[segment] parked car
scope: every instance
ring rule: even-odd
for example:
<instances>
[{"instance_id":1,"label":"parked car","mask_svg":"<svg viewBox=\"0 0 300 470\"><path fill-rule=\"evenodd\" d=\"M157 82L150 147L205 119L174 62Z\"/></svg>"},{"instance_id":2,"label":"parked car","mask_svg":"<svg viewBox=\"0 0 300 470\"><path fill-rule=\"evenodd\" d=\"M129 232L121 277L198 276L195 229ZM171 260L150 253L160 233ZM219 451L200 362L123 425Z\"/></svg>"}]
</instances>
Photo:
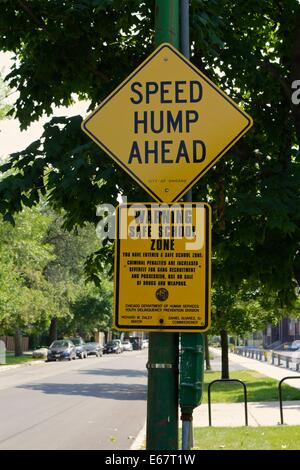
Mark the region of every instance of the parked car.
<instances>
[{"instance_id":1,"label":"parked car","mask_svg":"<svg viewBox=\"0 0 300 470\"><path fill-rule=\"evenodd\" d=\"M114 340L107 342L104 347L103 351L105 354L114 353L119 354L122 352L121 341L119 340Z\"/></svg>"},{"instance_id":2,"label":"parked car","mask_svg":"<svg viewBox=\"0 0 300 470\"><path fill-rule=\"evenodd\" d=\"M124 340L122 344L124 352L125 351L132 351L133 349L132 343L128 340Z\"/></svg>"},{"instance_id":3,"label":"parked car","mask_svg":"<svg viewBox=\"0 0 300 470\"><path fill-rule=\"evenodd\" d=\"M86 345L87 355L94 355L98 357L101 357L103 354L103 348L99 343L95 342L87 342Z\"/></svg>"},{"instance_id":4,"label":"parked car","mask_svg":"<svg viewBox=\"0 0 300 470\"><path fill-rule=\"evenodd\" d=\"M77 357L82 358L80 359L87 358L88 354L87 353L86 344L82 338L80 337L76 337L74 338L70 338L71 342L72 341L76 348L76 353Z\"/></svg>"},{"instance_id":5,"label":"parked car","mask_svg":"<svg viewBox=\"0 0 300 470\"><path fill-rule=\"evenodd\" d=\"M142 349L142 339L139 337L131 337L129 338L131 343L132 343L133 349L134 350L138 350Z\"/></svg>"},{"instance_id":6,"label":"parked car","mask_svg":"<svg viewBox=\"0 0 300 470\"><path fill-rule=\"evenodd\" d=\"M295 340L292 342L286 342L282 344L278 347L277 346L276 351L296 351L300 350L300 340ZM275 351L275 348L274 349Z\"/></svg>"},{"instance_id":7,"label":"parked car","mask_svg":"<svg viewBox=\"0 0 300 470\"><path fill-rule=\"evenodd\" d=\"M121 350L122 353L124 349L123 346L122 341L119 339L115 339L112 341L116 341L118 343Z\"/></svg>"},{"instance_id":8,"label":"parked car","mask_svg":"<svg viewBox=\"0 0 300 470\"><path fill-rule=\"evenodd\" d=\"M294 351L300 350L300 340L296 340L292 342L291 345L291 350Z\"/></svg>"},{"instance_id":9,"label":"parked car","mask_svg":"<svg viewBox=\"0 0 300 470\"><path fill-rule=\"evenodd\" d=\"M55 340L50 346L48 350L47 358L47 362L55 361L59 360L63 360L65 359L71 361L72 359L76 360L76 348L72 341L68 340Z\"/></svg>"},{"instance_id":10,"label":"parked car","mask_svg":"<svg viewBox=\"0 0 300 470\"><path fill-rule=\"evenodd\" d=\"M149 340L147 339L143 339L142 342L142 349L150 347L149 346Z\"/></svg>"}]
</instances>

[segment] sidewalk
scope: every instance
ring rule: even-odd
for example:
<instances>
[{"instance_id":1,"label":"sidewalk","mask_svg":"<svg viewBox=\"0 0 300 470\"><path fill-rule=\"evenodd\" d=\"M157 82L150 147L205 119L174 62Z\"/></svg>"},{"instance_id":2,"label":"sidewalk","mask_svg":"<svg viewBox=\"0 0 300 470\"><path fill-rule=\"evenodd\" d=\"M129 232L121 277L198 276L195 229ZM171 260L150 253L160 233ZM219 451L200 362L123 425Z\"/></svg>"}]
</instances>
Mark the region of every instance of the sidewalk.
<instances>
[{"instance_id":1,"label":"sidewalk","mask_svg":"<svg viewBox=\"0 0 300 470\"><path fill-rule=\"evenodd\" d=\"M275 426L280 424L280 413L279 404L276 400L271 402L248 402L248 426ZM215 404L212 403L212 411L211 413L213 426L232 427L245 426L245 416L244 403L222 404L219 403ZM298 401L289 401L283 402L283 408L284 424L295 425L300 425L300 400ZM209 425L208 414L208 404L203 404L194 410L193 419L194 427L206 427Z\"/></svg>"},{"instance_id":2,"label":"sidewalk","mask_svg":"<svg viewBox=\"0 0 300 470\"><path fill-rule=\"evenodd\" d=\"M231 353L229 355L229 359L231 363L239 365L248 369L254 370L264 375L275 379L279 381L283 378L287 376L299 376L299 381L297 380L288 381L284 382L291 386L300 390L300 373L295 371L290 370L284 367L275 366L268 363L259 361L255 359L248 358ZM221 353L216 349L212 349L213 354L217 355Z\"/></svg>"},{"instance_id":3,"label":"sidewalk","mask_svg":"<svg viewBox=\"0 0 300 470\"><path fill-rule=\"evenodd\" d=\"M299 381L296 380L286 381L289 385L300 390L300 373L261 362L257 360L243 357L233 354L229 354L229 358L231 365L231 370L246 369L254 370L266 376L279 380L287 376L299 376ZM248 403L248 422L249 426L274 426L280 423L280 410L278 401L270 402L253 402ZM245 426L245 420L244 403L222 404L212 404L212 426ZM300 425L300 392L299 394L299 401L283 401L283 409L284 423L291 425ZM203 427L208 426L208 404L203 404L194 410L193 417L194 427ZM214 356L212 363L212 370L220 370L220 350L212 348L210 349Z\"/></svg>"},{"instance_id":4,"label":"sidewalk","mask_svg":"<svg viewBox=\"0 0 300 470\"><path fill-rule=\"evenodd\" d=\"M229 353L230 371L246 370L245 369L253 370L279 381L284 377L289 376L300 376L300 373L266 363L262 363L254 359L247 358ZM280 424L280 410L278 401L272 401L270 402L248 402L248 425L253 427L264 426L275 426ZM220 403L214 404L212 401L212 426L217 427L240 427L245 425L245 417L244 404L240 403L224 404ZM284 424L293 425L300 425L300 392L298 401L283 401L283 410ZM208 412L208 406L206 402L193 410L193 427L209 427ZM214 357L211 361L212 370L215 371L221 370L221 353L219 349L209 348ZM131 448L135 450L141 449L146 437L146 424L135 440ZM285 381L291 386L300 390L300 378L298 382L297 380ZM179 428L183 422L179 419Z\"/></svg>"}]
</instances>

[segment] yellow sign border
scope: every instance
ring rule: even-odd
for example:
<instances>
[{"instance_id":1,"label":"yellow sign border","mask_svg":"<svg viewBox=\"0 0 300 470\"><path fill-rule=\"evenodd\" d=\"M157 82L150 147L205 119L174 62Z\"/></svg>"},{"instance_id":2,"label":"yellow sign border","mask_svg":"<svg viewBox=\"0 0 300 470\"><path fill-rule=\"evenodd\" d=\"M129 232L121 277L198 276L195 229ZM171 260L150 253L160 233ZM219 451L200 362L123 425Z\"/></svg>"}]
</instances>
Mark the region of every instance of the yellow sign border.
<instances>
[{"instance_id":1,"label":"yellow sign border","mask_svg":"<svg viewBox=\"0 0 300 470\"><path fill-rule=\"evenodd\" d=\"M113 327L120 331L134 331L157 332L170 332L193 333L199 333L209 331L211 324L211 251L212 213L211 206L205 202L184 202L176 203L182 206L185 205L194 206L203 206L205 209L205 229L206 233L205 240L206 261L205 272L205 323L203 327L187 326L189 327L156 326L148 327L141 325L128 326L120 325L118 321L119 313L119 303L120 275L120 265L121 259L120 255L121 249L121 240L119 236L119 212L122 208L126 208L136 205L142 205L148 207L156 203L147 202L131 203L127 202L126 204L120 204L116 209L116 234L114 252L114 304Z\"/></svg>"},{"instance_id":2,"label":"yellow sign border","mask_svg":"<svg viewBox=\"0 0 300 470\"><path fill-rule=\"evenodd\" d=\"M246 113L228 96L219 88L183 55L169 43L163 43L124 80L95 110L82 121L81 126L82 130L98 145L110 156L141 186L155 199L159 202L165 202L150 188L121 160L101 141L91 132L86 127L88 123L98 111L106 105L130 80L154 58L162 49L167 48L171 49L181 60L204 80L210 86L247 119L248 123L236 137L232 140L227 145L215 158L208 163L206 167L202 169L200 173L195 176L174 198L171 203L177 201L204 175L253 125L253 119Z\"/></svg>"}]
</instances>

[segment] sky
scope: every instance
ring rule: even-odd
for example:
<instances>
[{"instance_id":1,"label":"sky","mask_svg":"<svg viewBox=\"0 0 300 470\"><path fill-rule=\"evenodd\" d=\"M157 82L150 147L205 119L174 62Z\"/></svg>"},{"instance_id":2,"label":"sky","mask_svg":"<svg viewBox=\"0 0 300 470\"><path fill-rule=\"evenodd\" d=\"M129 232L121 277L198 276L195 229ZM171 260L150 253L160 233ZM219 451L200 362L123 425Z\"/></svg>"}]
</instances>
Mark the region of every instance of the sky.
<instances>
[{"instance_id":1,"label":"sky","mask_svg":"<svg viewBox=\"0 0 300 470\"><path fill-rule=\"evenodd\" d=\"M0 159L2 159L11 153L22 150L32 142L40 137L43 131L43 125L51 118L44 115L39 121L35 122L25 131L20 131L20 122L16 119L5 119L0 121ZM79 102L68 108L63 107L55 108L54 111L53 116L70 116L80 114L85 117L87 113L88 103L86 102ZM2 71L2 75L5 76L9 71L12 64L12 54L0 52L0 70ZM9 98L8 102L11 104L16 100L17 93L13 93Z\"/></svg>"}]
</instances>

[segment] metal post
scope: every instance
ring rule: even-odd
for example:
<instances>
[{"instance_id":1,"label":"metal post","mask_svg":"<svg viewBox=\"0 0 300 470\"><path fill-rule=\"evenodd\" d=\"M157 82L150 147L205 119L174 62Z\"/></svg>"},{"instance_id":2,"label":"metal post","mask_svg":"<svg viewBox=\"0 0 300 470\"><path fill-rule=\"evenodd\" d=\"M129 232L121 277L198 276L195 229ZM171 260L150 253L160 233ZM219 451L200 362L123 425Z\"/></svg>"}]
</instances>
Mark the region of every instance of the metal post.
<instances>
[{"instance_id":1,"label":"metal post","mask_svg":"<svg viewBox=\"0 0 300 470\"><path fill-rule=\"evenodd\" d=\"M146 443L148 450L178 450L178 337L178 333L149 333L148 377L147 422L147 432ZM177 48L179 47L179 0L156 0L155 13L155 36L156 46L167 41Z\"/></svg>"},{"instance_id":2,"label":"metal post","mask_svg":"<svg viewBox=\"0 0 300 470\"><path fill-rule=\"evenodd\" d=\"M188 59L190 58L190 35L189 12L189 0L180 0L180 48L183 55ZM181 406L182 432L182 450L190 450L193 445L193 408L189 407ZM193 344L203 344L202 337L202 333L181 333L181 344L183 348L188 346L190 343L191 335L193 335ZM192 202L193 198L193 193L191 188L184 197L184 202ZM199 381L201 381L202 377L198 377ZM194 342L197 337L196 343ZM199 358L195 359L199 361Z\"/></svg>"},{"instance_id":3,"label":"metal post","mask_svg":"<svg viewBox=\"0 0 300 470\"><path fill-rule=\"evenodd\" d=\"M179 0L156 0L155 13L155 41L157 46L162 43L167 42L171 44L178 49L180 44L179 25Z\"/></svg>"},{"instance_id":4,"label":"metal post","mask_svg":"<svg viewBox=\"0 0 300 470\"><path fill-rule=\"evenodd\" d=\"M282 382L282 379L279 383L279 388L278 386L279 394L279 398L280 414L280 422L282 426L284 423L283 415L282 400L282 388L281 388L283 380Z\"/></svg>"},{"instance_id":5,"label":"metal post","mask_svg":"<svg viewBox=\"0 0 300 470\"><path fill-rule=\"evenodd\" d=\"M280 415L280 423L281 425L285 424L284 422L283 413L283 409L282 390L282 385L284 381L292 379L298 379L299 381L300 377L298 376L286 376L280 380L278 387L279 397Z\"/></svg>"},{"instance_id":6,"label":"metal post","mask_svg":"<svg viewBox=\"0 0 300 470\"><path fill-rule=\"evenodd\" d=\"M189 0L181 0L180 3L180 29L181 35L180 33L181 44L180 46L182 54L188 59L190 58L190 51L189 30ZM189 194L190 190L188 193Z\"/></svg>"},{"instance_id":7,"label":"metal post","mask_svg":"<svg viewBox=\"0 0 300 470\"><path fill-rule=\"evenodd\" d=\"M245 426L248 426L248 408L247 393L247 389L246 384L242 381L238 379L217 379L209 383L208 388L208 410L209 426L212 426L211 409L211 388L213 384L221 382L227 383L231 383L236 382L234 383L239 383L243 386L244 394L244 401L245 421Z\"/></svg>"},{"instance_id":8,"label":"metal post","mask_svg":"<svg viewBox=\"0 0 300 470\"><path fill-rule=\"evenodd\" d=\"M181 51L185 57L190 58L189 30L189 0L180 0L180 41L181 39L180 47ZM190 450L191 436L193 432L192 425L193 427L192 415L193 409L184 409L184 407L181 407L182 433L182 450ZM189 190L184 197L184 202L192 202L192 190ZM188 338L188 334L181 333L181 344L185 344Z\"/></svg>"},{"instance_id":9,"label":"metal post","mask_svg":"<svg viewBox=\"0 0 300 470\"><path fill-rule=\"evenodd\" d=\"M188 59L190 59L190 51L189 28L189 0L180 0L180 38L181 42L180 47L182 54ZM193 445L193 408L188 407L186 408L182 406L181 408L182 430L182 450L190 450ZM200 337L202 336L202 333L181 333L181 342L182 346L188 346L191 335L196 335ZM192 202L192 190L189 190L184 197L184 202ZM201 344L201 338L197 343Z\"/></svg>"},{"instance_id":10,"label":"metal post","mask_svg":"<svg viewBox=\"0 0 300 470\"><path fill-rule=\"evenodd\" d=\"M194 446L193 427L193 423L192 419L190 420L183 420L182 423L182 450L189 450Z\"/></svg>"}]
</instances>

